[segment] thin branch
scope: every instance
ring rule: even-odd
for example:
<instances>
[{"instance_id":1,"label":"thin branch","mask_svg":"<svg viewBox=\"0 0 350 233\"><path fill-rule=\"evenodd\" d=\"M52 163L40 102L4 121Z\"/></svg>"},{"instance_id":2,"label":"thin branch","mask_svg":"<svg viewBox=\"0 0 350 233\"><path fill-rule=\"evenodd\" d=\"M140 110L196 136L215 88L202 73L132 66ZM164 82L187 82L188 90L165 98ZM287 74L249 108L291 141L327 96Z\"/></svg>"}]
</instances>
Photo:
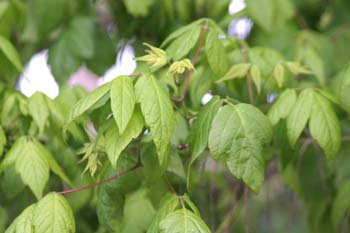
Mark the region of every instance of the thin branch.
<instances>
[{"instance_id":1,"label":"thin branch","mask_svg":"<svg viewBox=\"0 0 350 233\"><path fill-rule=\"evenodd\" d=\"M206 36L208 29L208 19L207 19L204 26L203 25L202 30L200 38L197 49L193 58L191 62L193 66L194 68L199 58L199 57L201 49L202 49ZM184 88L180 97L181 98L175 99L173 99L174 101L178 103L182 103L184 100L189 87L190 81L191 78L193 73L193 69L192 69L188 71L188 74L185 80Z\"/></svg>"},{"instance_id":2,"label":"thin branch","mask_svg":"<svg viewBox=\"0 0 350 233\"><path fill-rule=\"evenodd\" d=\"M166 177L164 177L163 180L164 182L172 193L179 197L180 196L172 185Z\"/></svg>"},{"instance_id":3,"label":"thin branch","mask_svg":"<svg viewBox=\"0 0 350 233\"><path fill-rule=\"evenodd\" d=\"M250 104L254 104L254 94L252 85L250 72L248 71L246 76L246 80L248 91ZM244 62L247 63L249 62L248 48L241 42L240 44L240 48L243 58Z\"/></svg>"},{"instance_id":4,"label":"thin branch","mask_svg":"<svg viewBox=\"0 0 350 233\"><path fill-rule=\"evenodd\" d=\"M95 183L80 187L68 190L61 191L56 193L64 195L71 193L77 192L93 188L100 185L104 184L116 179L129 173L141 167L142 166L139 160L135 165L127 169L126 170L116 174L113 176L103 180L99 181Z\"/></svg>"}]
</instances>

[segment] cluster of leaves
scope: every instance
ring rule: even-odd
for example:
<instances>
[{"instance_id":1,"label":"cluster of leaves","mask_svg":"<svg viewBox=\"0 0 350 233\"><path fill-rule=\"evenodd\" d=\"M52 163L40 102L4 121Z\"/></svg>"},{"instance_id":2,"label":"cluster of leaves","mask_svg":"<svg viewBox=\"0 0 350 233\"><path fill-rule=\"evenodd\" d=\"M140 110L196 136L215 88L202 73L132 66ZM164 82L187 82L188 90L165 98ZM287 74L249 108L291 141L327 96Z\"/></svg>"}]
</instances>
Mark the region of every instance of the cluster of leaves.
<instances>
[{"instance_id":1,"label":"cluster of leaves","mask_svg":"<svg viewBox=\"0 0 350 233\"><path fill-rule=\"evenodd\" d=\"M339 232L350 210L348 129L350 105L350 66L342 60L335 66L333 61L326 63L330 48L336 50L324 35L308 30L297 30L292 22L294 15L305 26L298 10L308 10L308 1L297 2L271 0L247 1L247 9L235 15L219 18L220 13L227 10L228 1L139 1L123 0L111 4L123 30L131 18L134 23L131 32L140 37L150 26L154 41L161 42L159 48L147 43L146 54L135 59L141 61L133 75L120 76L89 93L77 88L62 87L60 95L53 100L38 92L28 99L12 88L13 79L22 69L21 61L26 55L19 55L9 37L11 28L2 31L0 37L0 68L5 64L0 85L1 116L0 137L0 231L7 226L6 233L27 232L98 232L201 232L227 232L241 229L242 215L238 216L235 225L232 219L247 197L249 188L252 192L251 201L259 206L259 201L254 200L255 194L263 195L270 187L271 173L279 173L286 187L304 200L303 210L307 208L311 232ZM90 2L81 0L77 2L63 0L50 2L35 0L27 7L20 1L6 1L0 4L0 18L24 20L13 16L27 10L31 13L26 27L36 28L23 35L23 40L39 44L50 41L49 60L53 73L62 82L83 63L95 72L104 73L114 55L111 45L99 50L112 41L90 14ZM227 36L222 28L233 18L247 14L257 23L256 36L248 42ZM190 15L209 15L211 18L201 18L175 30L165 38L166 30L155 31L153 21L160 15L159 29L174 22L174 12L179 12L181 23L191 21ZM275 42L275 30L295 36ZM202 96L209 91L213 96L208 103L201 104ZM344 4L340 0L329 12ZM330 24L323 21L319 27L327 28ZM208 192L203 186L210 182ZM233 209L227 209L231 204L233 195ZM139 17L144 17L145 21L139 22ZM17 44L18 51L24 49Z\"/></svg>"}]
</instances>

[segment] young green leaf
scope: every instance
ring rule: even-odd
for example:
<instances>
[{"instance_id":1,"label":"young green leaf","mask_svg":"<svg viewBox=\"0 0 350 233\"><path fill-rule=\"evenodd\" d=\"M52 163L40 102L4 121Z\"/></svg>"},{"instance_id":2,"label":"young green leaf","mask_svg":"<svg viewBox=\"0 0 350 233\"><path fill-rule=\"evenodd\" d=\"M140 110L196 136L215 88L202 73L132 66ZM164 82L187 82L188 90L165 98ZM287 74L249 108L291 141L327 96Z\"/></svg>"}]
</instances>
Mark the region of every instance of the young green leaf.
<instances>
[{"instance_id":1,"label":"young green leaf","mask_svg":"<svg viewBox=\"0 0 350 233\"><path fill-rule=\"evenodd\" d=\"M148 233L158 233L159 231L159 225L160 223L167 215L175 210L179 204L179 198L175 195L171 193L167 193L162 199L160 203L160 207L154 217L151 224L148 229L147 232Z\"/></svg>"},{"instance_id":2,"label":"young green leaf","mask_svg":"<svg viewBox=\"0 0 350 233\"><path fill-rule=\"evenodd\" d=\"M169 214L160 222L159 227L159 228L161 232L173 233L179 233L177 232L186 233L210 233L210 231L208 227L201 218L194 214L190 211L184 208L177 210Z\"/></svg>"},{"instance_id":3,"label":"young green leaf","mask_svg":"<svg viewBox=\"0 0 350 233\"><path fill-rule=\"evenodd\" d=\"M175 60L179 60L188 54L196 44L200 36L201 32L201 27L197 25L194 25L187 33L183 34L172 42L168 47L166 50L167 55L168 54L169 58Z\"/></svg>"},{"instance_id":4,"label":"young green leaf","mask_svg":"<svg viewBox=\"0 0 350 233\"><path fill-rule=\"evenodd\" d=\"M20 58L15 48L11 43L11 42L7 40L7 39L0 35L0 50L5 56L19 72L23 69Z\"/></svg>"},{"instance_id":5,"label":"young green leaf","mask_svg":"<svg viewBox=\"0 0 350 233\"><path fill-rule=\"evenodd\" d=\"M6 233L34 233L34 229L33 222L34 211L36 207L36 204L33 204L31 205L22 211L22 212L12 223L7 229L5 232Z\"/></svg>"},{"instance_id":6,"label":"young green leaf","mask_svg":"<svg viewBox=\"0 0 350 233\"><path fill-rule=\"evenodd\" d=\"M285 64L286 66L290 71L292 73L295 75L302 74L311 74L312 72L306 68L302 66L299 62L294 62L295 61L291 62L286 62Z\"/></svg>"},{"instance_id":7,"label":"young green leaf","mask_svg":"<svg viewBox=\"0 0 350 233\"><path fill-rule=\"evenodd\" d=\"M273 75L277 83L278 87L282 87L283 86L284 78L284 68L282 64L280 63L278 63L275 67L273 71Z\"/></svg>"},{"instance_id":8,"label":"young green leaf","mask_svg":"<svg viewBox=\"0 0 350 233\"><path fill-rule=\"evenodd\" d=\"M21 153L19 154L15 164L16 170L21 176L23 183L29 186L29 187L38 199L41 199L45 186L49 179L49 171L50 169L48 160L37 148L33 142L29 139L27 139L27 142Z\"/></svg>"},{"instance_id":9,"label":"young green leaf","mask_svg":"<svg viewBox=\"0 0 350 233\"><path fill-rule=\"evenodd\" d=\"M222 46L222 41L220 41L218 33L215 31L211 30L208 34L206 39L205 46L205 50L207 59L211 69L212 69L214 73L220 76L224 75L228 68L228 61L225 49L223 45Z\"/></svg>"},{"instance_id":10,"label":"young green leaf","mask_svg":"<svg viewBox=\"0 0 350 233\"><path fill-rule=\"evenodd\" d=\"M287 118L287 117L290 113L297 99L297 95L295 90L290 89L286 89L285 91L280 94L276 101L272 106L268 113L268 117L273 125L276 125L279 121L281 119Z\"/></svg>"},{"instance_id":11,"label":"young green leaf","mask_svg":"<svg viewBox=\"0 0 350 233\"><path fill-rule=\"evenodd\" d=\"M49 193L42 199L38 203L34 211L33 221L34 229L34 233L60 233L64 232L75 233L75 223L73 213L66 199L62 195L54 193Z\"/></svg>"},{"instance_id":12,"label":"young green leaf","mask_svg":"<svg viewBox=\"0 0 350 233\"><path fill-rule=\"evenodd\" d=\"M310 119L309 126L311 135L317 142L325 152L328 159L332 160L339 149L341 142L341 133L340 128L339 121L334 111L331 106L330 102L324 97L318 93L314 92L313 97L313 104Z\"/></svg>"},{"instance_id":13,"label":"young green leaf","mask_svg":"<svg viewBox=\"0 0 350 233\"><path fill-rule=\"evenodd\" d=\"M257 92L260 93L261 89L261 84L262 80L261 76L261 72L258 66L253 64L250 69L250 72L253 82L257 89Z\"/></svg>"},{"instance_id":14,"label":"young green leaf","mask_svg":"<svg viewBox=\"0 0 350 233\"><path fill-rule=\"evenodd\" d=\"M136 108L124 132L120 135L118 128L115 124L106 131L105 138L105 148L109 159L113 167L116 167L119 157L121 153L131 141L132 139L137 137L142 131L144 125L144 121L140 111L138 108Z\"/></svg>"},{"instance_id":15,"label":"young green leaf","mask_svg":"<svg viewBox=\"0 0 350 233\"><path fill-rule=\"evenodd\" d=\"M23 151L25 149L26 141L27 141L26 137L22 136L17 139L10 149L6 154L4 159L0 165L0 173L6 169L6 168L15 163L18 157Z\"/></svg>"},{"instance_id":16,"label":"young green leaf","mask_svg":"<svg viewBox=\"0 0 350 233\"><path fill-rule=\"evenodd\" d=\"M141 109L147 125L149 126L151 131L153 140L156 146L159 159L161 166L165 165L168 155L168 149L174 128L175 120L175 116L170 99L168 94L161 85L157 79L153 76L145 76L140 78L137 82L135 86L136 93L136 97L137 101L141 104Z\"/></svg>"},{"instance_id":17,"label":"young green leaf","mask_svg":"<svg viewBox=\"0 0 350 233\"><path fill-rule=\"evenodd\" d=\"M111 87L111 83L109 82L97 88L97 89L90 93L86 96L78 101L69 112L68 117L66 121L66 126L67 126L76 119L91 108L109 93Z\"/></svg>"},{"instance_id":18,"label":"young green leaf","mask_svg":"<svg viewBox=\"0 0 350 233\"><path fill-rule=\"evenodd\" d=\"M48 120L50 114L46 100L47 97L42 93L41 92L37 92L31 96L28 101L28 105L29 113L38 127L40 132L43 132Z\"/></svg>"},{"instance_id":19,"label":"young green leaf","mask_svg":"<svg viewBox=\"0 0 350 233\"><path fill-rule=\"evenodd\" d=\"M234 105L228 104L220 109L213 121L212 127L209 136L209 146L212 156L216 159L222 159L226 160L231 172L238 178L242 178L253 191L257 192L261 187L264 176L264 159L261 153L262 149L262 145L270 142L272 135L272 128L269 119L258 109L248 104L242 104Z\"/></svg>"},{"instance_id":20,"label":"young green leaf","mask_svg":"<svg viewBox=\"0 0 350 233\"><path fill-rule=\"evenodd\" d=\"M132 116L134 110L136 99L133 85L132 80L126 76L122 76L115 79L112 83L110 95L111 101L111 107L115 121L116 121L120 134L122 134L127 126Z\"/></svg>"},{"instance_id":21,"label":"young green leaf","mask_svg":"<svg viewBox=\"0 0 350 233\"><path fill-rule=\"evenodd\" d=\"M251 66L251 64L247 63L240 63L242 64L237 64L232 66L223 77L216 81L218 83L228 80L233 79L240 78L244 78L247 74Z\"/></svg>"},{"instance_id":22,"label":"young green leaf","mask_svg":"<svg viewBox=\"0 0 350 233\"><path fill-rule=\"evenodd\" d=\"M349 64L337 75L335 89L338 97L345 106L346 106L348 112L349 110L350 112L350 64Z\"/></svg>"},{"instance_id":23,"label":"young green leaf","mask_svg":"<svg viewBox=\"0 0 350 233\"><path fill-rule=\"evenodd\" d=\"M294 146L296 142L306 125L310 117L313 103L313 90L311 89L306 89L302 91L292 109L287 119L287 134L291 145Z\"/></svg>"}]
</instances>

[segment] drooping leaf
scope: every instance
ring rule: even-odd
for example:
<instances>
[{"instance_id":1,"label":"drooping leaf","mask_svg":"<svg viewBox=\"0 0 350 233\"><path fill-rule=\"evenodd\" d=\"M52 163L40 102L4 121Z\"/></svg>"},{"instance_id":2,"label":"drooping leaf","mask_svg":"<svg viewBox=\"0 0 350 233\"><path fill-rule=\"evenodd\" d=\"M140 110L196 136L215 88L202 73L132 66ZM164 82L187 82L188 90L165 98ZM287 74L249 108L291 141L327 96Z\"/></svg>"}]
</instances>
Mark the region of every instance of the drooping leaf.
<instances>
[{"instance_id":1,"label":"drooping leaf","mask_svg":"<svg viewBox=\"0 0 350 233\"><path fill-rule=\"evenodd\" d=\"M285 64L286 66L290 71L291 72L295 75L302 74L311 74L312 72L303 66L298 62L294 62L296 61L292 62L286 62Z\"/></svg>"},{"instance_id":2,"label":"drooping leaf","mask_svg":"<svg viewBox=\"0 0 350 233\"><path fill-rule=\"evenodd\" d=\"M160 203L160 207L154 217L150 226L149 227L147 231L147 233L158 233L159 231L159 225L160 223L167 215L175 210L179 204L179 198L173 194L171 193L167 193L162 199Z\"/></svg>"},{"instance_id":3,"label":"drooping leaf","mask_svg":"<svg viewBox=\"0 0 350 233\"><path fill-rule=\"evenodd\" d=\"M273 75L277 83L278 87L282 87L283 86L284 78L284 68L282 64L280 63L276 65L273 71Z\"/></svg>"},{"instance_id":4,"label":"drooping leaf","mask_svg":"<svg viewBox=\"0 0 350 233\"><path fill-rule=\"evenodd\" d=\"M161 166L165 165L168 155L168 149L173 131L174 132L175 116L169 96L159 82L154 76L144 76L139 79L135 86L136 94L137 101L141 103L141 109L147 125L149 125L152 136L154 142L156 146L159 159Z\"/></svg>"},{"instance_id":5,"label":"drooping leaf","mask_svg":"<svg viewBox=\"0 0 350 233\"><path fill-rule=\"evenodd\" d=\"M256 108L248 104L242 104L234 105L228 104L220 109L213 121L211 130L209 136L209 146L212 156L216 159L222 159L226 161L231 172L238 178L243 180L253 191L258 192L262 184L264 177L264 159L261 152L262 150L262 145L270 142L272 135L272 130L271 123L265 115Z\"/></svg>"},{"instance_id":6,"label":"drooping leaf","mask_svg":"<svg viewBox=\"0 0 350 233\"><path fill-rule=\"evenodd\" d=\"M7 229L5 232L6 233L35 233L34 230L33 221L34 211L36 207L36 204L33 204L31 205L22 211L22 213L18 216L16 218L12 223Z\"/></svg>"},{"instance_id":7,"label":"drooping leaf","mask_svg":"<svg viewBox=\"0 0 350 233\"><path fill-rule=\"evenodd\" d=\"M35 149L36 153L38 153L42 155L47 159L50 169L59 177L69 185L72 186L72 183L70 179L68 178L63 170L57 162L52 154L37 140L32 140L34 147L35 145Z\"/></svg>"},{"instance_id":8,"label":"drooping leaf","mask_svg":"<svg viewBox=\"0 0 350 233\"><path fill-rule=\"evenodd\" d=\"M11 63L19 72L22 71L22 64L19 56L15 48L11 43L11 42L7 40L7 39L0 35L0 50Z\"/></svg>"},{"instance_id":9,"label":"drooping leaf","mask_svg":"<svg viewBox=\"0 0 350 233\"><path fill-rule=\"evenodd\" d=\"M346 213L350 208L350 199L348 198L350 194L350 182L348 181L338 188L334 202L332 206L331 219L333 224L335 228L337 228L343 219L346 214Z\"/></svg>"},{"instance_id":10,"label":"drooping leaf","mask_svg":"<svg viewBox=\"0 0 350 233\"><path fill-rule=\"evenodd\" d=\"M184 208L177 210L169 214L161 221L159 226L160 232L175 233L181 232L182 233L209 233L210 231L208 227L201 218L194 214L190 211Z\"/></svg>"},{"instance_id":11,"label":"drooping leaf","mask_svg":"<svg viewBox=\"0 0 350 233\"><path fill-rule=\"evenodd\" d=\"M75 223L73 213L66 199L62 195L54 193L49 193L42 199L38 203L34 211L33 221L34 229L34 233L60 233L64 232L75 233Z\"/></svg>"},{"instance_id":12,"label":"drooping leaf","mask_svg":"<svg viewBox=\"0 0 350 233\"><path fill-rule=\"evenodd\" d=\"M119 130L119 133L122 134L127 126L131 118L133 113L136 100L133 84L130 78L126 76L122 76L115 79L112 83L110 95L111 101L111 107L113 114L115 120Z\"/></svg>"},{"instance_id":13,"label":"drooping leaf","mask_svg":"<svg viewBox=\"0 0 350 233\"><path fill-rule=\"evenodd\" d=\"M28 185L37 198L38 199L42 198L43 191L47 182L49 178L49 169L50 171L48 159L39 151L37 149L34 143L29 139L27 139L27 142L16 160L16 171L20 174L24 184Z\"/></svg>"},{"instance_id":14,"label":"drooping leaf","mask_svg":"<svg viewBox=\"0 0 350 233\"><path fill-rule=\"evenodd\" d=\"M50 114L46 100L47 97L42 93L41 92L37 92L31 96L28 101L28 107L29 113L38 127L40 132L43 132L48 120Z\"/></svg>"},{"instance_id":15,"label":"drooping leaf","mask_svg":"<svg viewBox=\"0 0 350 233\"><path fill-rule=\"evenodd\" d=\"M341 142L341 133L339 121L333 109L332 108L330 102L326 98L315 92L313 94L313 104L310 119L309 126L311 135L317 142L325 152L328 159L332 160L339 149Z\"/></svg>"},{"instance_id":16,"label":"drooping leaf","mask_svg":"<svg viewBox=\"0 0 350 233\"><path fill-rule=\"evenodd\" d=\"M296 142L306 125L310 117L313 103L313 90L311 89L306 89L301 92L288 117L287 118L287 134L291 145L294 146Z\"/></svg>"},{"instance_id":17,"label":"drooping leaf","mask_svg":"<svg viewBox=\"0 0 350 233\"><path fill-rule=\"evenodd\" d=\"M261 79L261 72L258 66L253 64L250 69L250 74L254 84L255 85L258 92L259 94L261 90L262 77Z\"/></svg>"},{"instance_id":18,"label":"drooping leaf","mask_svg":"<svg viewBox=\"0 0 350 233\"><path fill-rule=\"evenodd\" d=\"M217 112L223 101L217 96L214 96L210 101L210 102L205 105L199 113L197 117L194 121L192 125L190 134L189 143L190 148L191 152L191 158L189 166L193 163L198 156L203 152L207 145L209 133L213 119Z\"/></svg>"},{"instance_id":19,"label":"drooping leaf","mask_svg":"<svg viewBox=\"0 0 350 233\"><path fill-rule=\"evenodd\" d=\"M5 145L7 144L7 139L4 131L2 127L0 125L0 158L2 157Z\"/></svg>"},{"instance_id":20,"label":"drooping leaf","mask_svg":"<svg viewBox=\"0 0 350 233\"><path fill-rule=\"evenodd\" d=\"M268 113L268 116L270 120L273 125L276 125L279 121L281 119L287 118L291 111L297 99L297 95L295 90L289 89L288 89L283 92L280 95L272 106Z\"/></svg>"},{"instance_id":21,"label":"drooping leaf","mask_svg":"<svg viewBox=\"0 0 350 233\"><path fill-rule=\"evenodd\" d=\"M135 107L135 110L124 132L120 135L118 128L115 124L106 131L105 140L105 148L109 159L113 167L116 167L119 157L121 153L131 141L133 139L137 137L142 131L144 125L144 121L141 114L139 109Z\"/></svg>"},{"instance_id":22,"label":"drooping leaf","mask_svg":"<svg viewBox=\"0 0 350 233\"><path fill-rule=\"evenodd\" d=\"M8 167L14 164L20 154L21 154L25 147L27 139L25 138L27 137L22 136L17 139L10 149L6 154L4 159L0 165L0 173Z\"/></svg>"},{"instance_id":23,"label":"drooping leaf","mask_svg":"<svg viewBox=\"0 0 350 233\"><path fill-rule=\"evenodd\" d=\"M350 64L348 64L348 65L344 67L338 75L337 74L336 81L335 90L338 97L345 106L346 106L348 112L349 110L350 112Z\"/></svg>"},{"instance_id":24,"label":"drooping leaf","mask_svg":"<svg viewBox=\"0 0 350 233\"><path fill-rule=\"evenodd\" d=\"M126 197L123 211L123 215L122 232L125 233L144 233L148 228L151 223L152 219L155 214L154 208L150 200L147 195L148 190L144 189L140 189ZM147 215L144 214L147 213Z\"/></svg>"},{"instance_id":25,"label":"drooping leaf","mask_svg":"<svg viewBox=\"0 0 350 233\"><path fill-rule=\"evenodd\" d=\"M210 66L214 73L220 76L224 75L228 68L228 61L225 49L220 40L219 37L218 33L216 31L210 30L207 36L205 44L205 50L207 59Z\"/></svg>"},{"instance_id":26,"label":"drooping leaf","mask_svg":"<svg viewBox=\"0 0 350 233\"><path fill-rule=\"evenodd\" d=\"M175 60L179 60L188 54L193 48L196 44L199 38L201 33L201 29L198 25L194 25L187 33L183 34L179 37L177 38L167 47L166 52L170 58Z\"/></svg>"},{"instance_id":27,"label":"drooping leaf","mask_svg":"<svg viewBox=\"0 0 350 233\"><path fill-rule=\"evenodd\" d=\"M80 116L91 108L102 99L109 93L111 87L111 83L107 83L103 85L97 88L97 89L90 93L86 96L78 101L69 112L68 117L66 121L66 125L70 125L69 124Z\"/></svg>"},{"instance_id":28,"label":"drooping leaf","mask_svg":"<svg viewBox=\"0 0 350 233\"><path fill-rule=\"evenodd\" d=\"M223 77L216 81L218 83L228 80L233 79L240 78L244 78L247 74L251 66L251 64L247 63L240 63L242 64L237 64L232 66Z\"/></svg>"}]
</instances>

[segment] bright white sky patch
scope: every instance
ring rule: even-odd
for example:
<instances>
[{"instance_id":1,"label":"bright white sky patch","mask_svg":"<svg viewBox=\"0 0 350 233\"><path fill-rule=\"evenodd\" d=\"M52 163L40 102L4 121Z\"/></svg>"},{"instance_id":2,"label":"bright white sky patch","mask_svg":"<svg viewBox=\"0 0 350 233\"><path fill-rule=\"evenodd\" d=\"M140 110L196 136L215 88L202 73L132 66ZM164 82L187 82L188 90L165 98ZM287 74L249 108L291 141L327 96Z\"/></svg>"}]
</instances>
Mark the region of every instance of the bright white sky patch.
<instances>
[{"instance_id":1,"label":"bright white sky patch","mask_svg":"<svg viewBox=\"0 0 350 233\"><path fill-rule=\"evenodd\" d=\"M247 17L243 17L243 18L236 19L231 21L228 28L228 35L234 37L236 37L240 39L244 39L248 37L253 26L253 24L252 20ZM245 0L232 0L229 6L229 14L234 14L239 12L245 8L246 6Z\"/></svg>"},{"instance_id":2,"label":"bright white sky patch","mask_svg":"<svg viewBox=\"0 0 350 233\"><path fill-rule=\"evenodd\" d=\"M205 94L204 95L201 100L201 103L204 105L208 103L213 97L214 96L210 93L208 92Z\"/></svg>"},{"instance_id":3,"label":"bright white sky patch","mask_svg":"<svg viewBox=\"0 0 350 233\"><path fill-rule=\"evenodd\" d=\"M232 0L229 6L229 12L230 14L234 14L244 9L246 6L245 0Z\"/></svg>"},{"instance_id":4,"label":"bright white sky patch","mask_svg":"<svg viewBox=\"0 0 350 233\"><path fill-rule=\"evenodd\" d=\"M59 87L55 80L47 63L48 58L48 54L47 50L43 50L33 55L33 56L27 65L25 66L24 71L19 80L18 85L19 90L25 95L29 97L36 92L39 91L45 94L50 98L54 98L58 95L59 91Z\"/></svg>"},{"instance_id":5,"label":"bright white sky patch","mask_svg":"<svg viewBox=\"0 0 350 233\"><path fill-rule=\"evenodd\" d=\"M105 73L103 77L99 80L99 84L101 85L112 80L118 76L123 75L129 75L133 73L136 68L137 65L135 60L134 59L135 56L133 47L129 44L127 44L122 50L118 52L118 55L116 60L116 64L109 68Z\"/></svg>"}]
</instances>

